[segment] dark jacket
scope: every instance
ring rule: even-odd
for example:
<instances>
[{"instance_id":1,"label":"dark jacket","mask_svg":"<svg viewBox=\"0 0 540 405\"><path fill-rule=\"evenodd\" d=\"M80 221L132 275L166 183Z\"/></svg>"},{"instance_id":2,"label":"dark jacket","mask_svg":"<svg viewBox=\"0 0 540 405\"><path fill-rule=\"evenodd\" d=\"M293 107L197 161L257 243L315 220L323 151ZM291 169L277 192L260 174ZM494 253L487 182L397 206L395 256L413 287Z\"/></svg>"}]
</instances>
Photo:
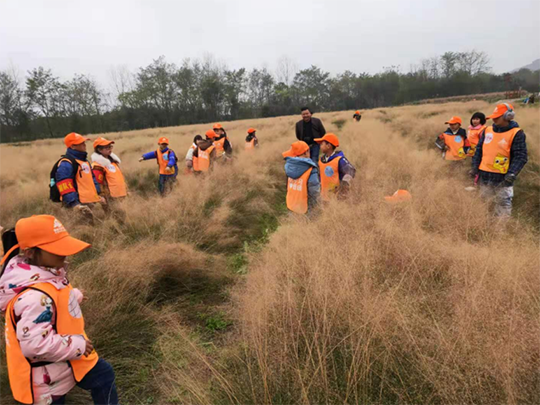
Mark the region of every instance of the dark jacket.
<instances>
[{"instance_id":1,"label":"dark jacket","mask_svg":"<svg viewBox=\"0 0 540 405\"><path fill-rule=\"evenodd\" d=\"M245 140L247 144L248 143L252 141L251 140L255 139L254 144L255 147L259 146L258 145L258 139L255 134L251 134L247 135L247 136Z\"/></svg>"},{"instance_id":2,"label":"dark jacket","mask_svg":"<svg viewBox=\"0 0 540 405\"><path fill-rule=\"evenodd\" d=\"M62 161L58 167L56 174L56 183L58 183L69 178L74 179L74 187L77 188L76 173L72 165L69 161ZM62 201L65 206L72 207L80 204L78 192L71 192L62 196ZM65 155L71 158L88 162L89 166L91 165L87 160L87 152L76 151L70 148L68 148ZM95 187L98 194L101 192L99 184L96 179L93 172L92 173Z\"/></svg>"},{"instance_id":3,"label":"dark jacket","mask_svg":"<svg viewBox=\"0 0 540 405\"><path fill-rule=\"evenodd\" d=\"M305 123L304 120L300 120L300 121L296 123L296 136L298 140L306 142L309 146L315 144L314 139L317 138L321 138L327 133L320 119L311 116L311 120L312 136L305 135L304 132Z\"/></svg>"},{"instance_id":4,"label":"dark jacket","mask_svg":"<svg viewBox=\"0 0 540 405\"><path fill-rule=\"evenodd\" d=\"M515 136L512 143L510 153L510 165L507 174L487 172L478 169L482 161L483 151L483 147L485 135L485 130L482 134L479 140L475 154L472 159L472 169L473 173L479 172L479 182L483 184L492 184L496 185L502 183L506 175L510 174L517 176L528 161L528 156L526 142L526 136L523 130L520 130ZM501 128L493 124L493 131L496 133L503 133L513 128L519 127L518 123L512 120L507 127Z\"/></svg>"},{"instance_id":5,"label":"dark jacket","mask_svg":"<svg viewBox=\"0 0 540 405\"><path fill-rule=\"evenodd\" d=\"M205 151L213 145L213 144L212 140L206 140L199 142L199 146L197 147L193 153L193 157L197 157L198 159L199 153L199 149ZM210 165L211 167L216 158L216 150L214 147L214 149L210 154Z\"/></svg>"}]
</instances>

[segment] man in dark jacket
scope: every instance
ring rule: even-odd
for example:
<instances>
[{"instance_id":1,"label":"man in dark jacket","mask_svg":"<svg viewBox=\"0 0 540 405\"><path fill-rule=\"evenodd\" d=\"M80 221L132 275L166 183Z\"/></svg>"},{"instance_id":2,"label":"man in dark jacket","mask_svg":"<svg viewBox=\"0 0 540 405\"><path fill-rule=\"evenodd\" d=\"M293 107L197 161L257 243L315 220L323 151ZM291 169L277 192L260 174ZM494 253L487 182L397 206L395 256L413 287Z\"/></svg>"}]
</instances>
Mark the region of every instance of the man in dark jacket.
<instances>
[{"instance_id":1,"label":"man in dark jacket","mask_svg":"<svg viewBox=\"0 0 540 405\"><path fill-rule=\"evenodd\" d=\"M313 140L316 138L321 138L327 133L320 119L312 117L312 113L308 107L302 107L301 110L302 119L296 125L296 136L298 140L306 142L310 147L310 157L314 162L318 162L320 151L320 145Z\"/></svg>"},{"instance_id":2,"label":"man in dark jacket","mask_svg":"<svg viewBox=\"0 0 540 405\"><path fill-rule=\"evenodd\" d=\"M514 195L513 184L517 176L528 161L528 157L525 134L514 119L515 113L512 105L507 103L498 104L493 114L487 118L493 120L493 125L486 128L480 138L477 147L476 152L472 159L472 169L470 173L472 177L477 177L482 196L494 199L496 216L507 217L511 216L513 193Z\"/></svg>"}]
</instances>

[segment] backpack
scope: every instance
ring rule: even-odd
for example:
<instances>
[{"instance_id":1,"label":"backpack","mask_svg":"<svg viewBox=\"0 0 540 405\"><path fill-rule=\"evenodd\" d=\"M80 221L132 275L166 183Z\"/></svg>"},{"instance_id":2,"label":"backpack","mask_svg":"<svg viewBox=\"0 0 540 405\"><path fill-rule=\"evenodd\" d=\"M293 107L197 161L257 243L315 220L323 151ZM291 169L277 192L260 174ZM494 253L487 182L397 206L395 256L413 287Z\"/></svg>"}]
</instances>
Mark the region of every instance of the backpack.
<instances>
[{"instance_id":1,"label":"backpack","mask_svg":"<svg viewBox=\"0 0 540 405\"><path fill-rule=\"evenodd\" d=\"M64 159L68 159L71 163L73 168L72 175L78 170L79 163L73 158L69 157L66 155L62 155L60 159L56 162L51 171L50 176L49 190L50 192L49 199L54 202L61 202L60 193L56 184L56 175L60 161Z\"/></svg>"},{"instance_id":2,"label":"backpack","mask_svg":"<svg viewBox=\"0 0 540 405\"><path fill-rule=\"evenodd\" d=\"M5 255L16 245L18 245L18 241L15 233L15 229L11 228L3 232L1 236L4 254ZM0 276L2 275L7 264L12 258L19 254L19 248L16 248L6 256L2 260L2 267L0 271Z\"/></svg>"}]
</instances>

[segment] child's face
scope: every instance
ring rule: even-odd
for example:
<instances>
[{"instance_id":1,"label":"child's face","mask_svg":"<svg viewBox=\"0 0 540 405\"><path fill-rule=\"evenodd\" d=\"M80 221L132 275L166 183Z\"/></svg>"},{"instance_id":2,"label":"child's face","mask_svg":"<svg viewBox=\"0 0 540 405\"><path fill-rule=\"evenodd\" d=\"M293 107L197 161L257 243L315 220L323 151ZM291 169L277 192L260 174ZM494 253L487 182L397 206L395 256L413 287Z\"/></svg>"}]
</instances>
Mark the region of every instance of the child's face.
<instances>
[{"instance_id":1,"label":"child's face","mask_svg":"<svg viewBox=\"0 0 540 405\"><path fill-rule=\"evenodd\" d=\"M325 154L331 154L333 151L333 147L330 143L326 141L322 141L321 144L321 152Z\"/></svg>"},{"instance_id":2,"label":"child's face","mask_svg":"<svg viewBox=\"0 0 540 405\"><path fill-rule=\"evenodd\" d=\"M480 118L473 118L472 121L472 125L476 127L476 126L480 125L480 120L481 122Z\"/></svg>"},{"instance_id":3,"label":"child's face","mask_svg":"<svg viewBox=\"0 0 540 405\"><path fill-rule=\"evenodd\" d=\"M161 150L163 150L161 151L165 150L168 146L169 145L164 143L159 145L160 149Z\"/></svg>"},{"instance_id":4,"label":"child's face","mask_svg":"<svg viewBox=\"0 0 540 405\"><path fill-rule=\"evenodd\" d=\"M65 262L66 258L65 256L59 256L45 251L40 249L33 249L30 258L31 264L42 267L57 268L61 268L65 266Z\"/></svg>"},{"instance_id":5,"label":"child's face","mask_svg":"<svg viewBox=\"0 0 540 405\"><path fill-rule=\"evenodd\" d=\"M456 131L460 128L461 125L458 123L454 124L451 124L449 125L451 129L451 130L455 132Z\"/></svg>"}]
</instances>

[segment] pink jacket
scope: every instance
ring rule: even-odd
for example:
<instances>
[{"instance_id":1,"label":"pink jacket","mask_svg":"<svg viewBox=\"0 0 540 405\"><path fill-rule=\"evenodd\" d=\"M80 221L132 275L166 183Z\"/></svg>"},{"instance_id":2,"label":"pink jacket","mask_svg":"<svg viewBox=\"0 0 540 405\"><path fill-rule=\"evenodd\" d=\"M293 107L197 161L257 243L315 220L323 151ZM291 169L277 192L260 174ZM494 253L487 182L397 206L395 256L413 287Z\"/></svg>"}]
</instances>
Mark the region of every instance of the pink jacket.
<instances>
[{"instance_id":1,"label":"pink jacket","mask_svg":"<svg viewBox=\"0 0 540 405\"><path fill-rule=\"evenodd\" d=\"M54 364L32 368L35 404L47 404L55 397L64 395L72 389L76 383L67 361L78 358L85 352L86 344L83 335L58 335L54 329L55 317L55 308L50 298L38 290L27 290L18 299L14 306L14 311L17 322L16 330L22 353L31 362L50 362ZM52 269L30 265L20 256L16 256L8 264L0 280L0 310L4 313L10 301L26 287L38 283L47 282L59 289L65 288L69 283L66 277L65 269ZM84 296L78 289L74 289L79 304Z\"/></svg>"}]
</instances>

